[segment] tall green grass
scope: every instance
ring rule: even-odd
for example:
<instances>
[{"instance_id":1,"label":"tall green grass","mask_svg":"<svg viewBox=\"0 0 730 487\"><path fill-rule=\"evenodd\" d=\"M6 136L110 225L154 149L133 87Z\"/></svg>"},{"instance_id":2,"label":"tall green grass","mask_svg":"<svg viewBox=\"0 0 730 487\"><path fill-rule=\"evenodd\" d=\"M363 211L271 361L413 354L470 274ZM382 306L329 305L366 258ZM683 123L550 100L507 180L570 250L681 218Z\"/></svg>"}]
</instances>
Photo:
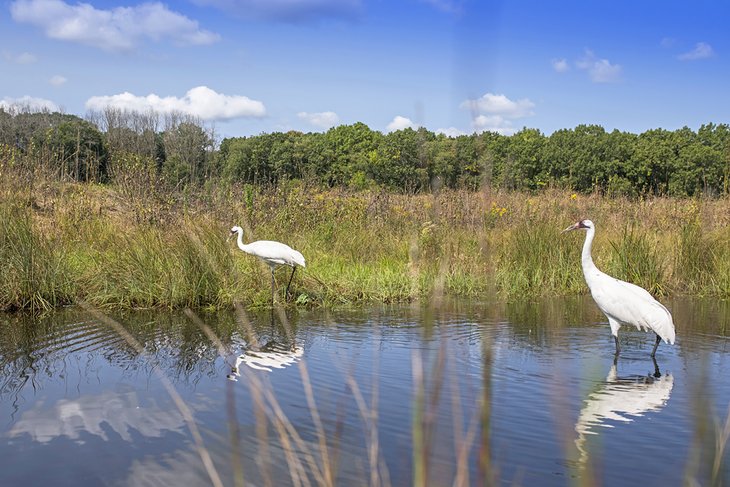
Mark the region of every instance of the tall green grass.
<instances>
[{"instance_id":1,"label":"tall green grass","mask_svg":"<svg viewBox=\"0 0 730 487\"><path fill-rule=\"evenodd\" d=\"M682 289L687 294L728 296L730 286L730 228L726 226L714 231L705 231L700 220L693 220L683 224L680 229L674 267L675 279L681 283Z\"/></svg>"},{"instance_id":2,"label":"tall green grass","mask_svg":"<svg viewBox=\"0 0 730 487\"><path fill-rule=\"evenodd\" d=\"M580 267L580 244L568 236L560 235L557 224L541 221L528 221L525 225L514 228L507 234L501 249L496 276L499 289L509 296L534 295L576 294L584 290L583 276Z\"/></svg>"},{"instance_id":3,"label":"tall green grass","mask_svg":"<svg viewBox=\"0 0 730 487\"><path fill-rule=\"evenodd\" d=\"M6 200L0 202L0 307L7 310L23 309L44 310L71 302L77 291L76 284L70 271L68 257L64 245L35 224L31 208L21 200Z\"/></svg>"},{"instance_id":4,"label":"tall green grass","mask_svg":"<svg viewBox=\"0 0 730 487\"><path fill-rule=\"evenodd\" d=\"M613 250L612 258L607 269L610 274L620 279L634 283L646 289L651 293L663 295L667 293L669 284L666 273L666 264L663 255L649 234L640 231L632 224L623 229L618 239L612 239L610 243Z\"/></svg>"},{"instance_id":5,"label":"tall green grass","mask_svg":"<svg viewBox=\"0 0 730 487\"><path fill-rule=\"evenodd\" d=\"M99 307L223 308L238 301L251 308L270 307L270 270L226 239L231 226L238 223L247 229L247 239L269 239L283 241L306 255L307 267L295 274L289 306L338 306L369 302L398 302L456 296L480 299L510 299L528 296L575 295L588 293L579 267L583 233L560 234L561 229L581 218L591 218L598 227L592 253L598 267L614 276L634 282L657 294L686 294L730 297L730 219L726 201L665 199L635 200L573 195L555 191L536 196L516 193L455 191L411 196L388 193L325 191L297 184L266 190L249 187L199 190L162 197L158 192L140 193L131 201L116 187L53 182L21 198L6 186L0 189L0 258L0 309L44 309L82 299ZM277 270L278 291L283 291L289 269ZM284 303L283 292L277 293L277 302Z\"/></svg>"}]
</instances>

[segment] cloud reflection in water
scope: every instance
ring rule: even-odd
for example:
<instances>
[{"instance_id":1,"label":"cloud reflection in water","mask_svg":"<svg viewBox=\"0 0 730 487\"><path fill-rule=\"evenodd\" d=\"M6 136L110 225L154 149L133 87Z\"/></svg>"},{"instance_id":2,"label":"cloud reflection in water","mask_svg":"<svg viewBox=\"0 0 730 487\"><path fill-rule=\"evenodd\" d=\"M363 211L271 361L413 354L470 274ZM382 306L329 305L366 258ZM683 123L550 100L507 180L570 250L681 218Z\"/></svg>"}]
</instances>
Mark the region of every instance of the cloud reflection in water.
<instances>
[{"instance_id":1,"label":"cloud reflection in water","mask_svg":"<svg viewBox=\"0 0 730 487\"><path fill-rule=\"evenodd\" d=\"M185 424L179 412L173 407L167 408L161 407L151 398L147 404L141 405L136 390L125 386L122 391L105 391L96 395L86 395L73 399L61 399L49 405L42 401L38 401L33 408L25 412L20 419L6 435L11 438L27 434L34 440L41 443L47 443L58 437L64 436L80 442L83 433L99 436L104 440L109 440L108 433L111 429L124 441L132 441L131 432L135 431L147 438L160 437L166 432L184 432Z\"/></svg>"}]
</instances>

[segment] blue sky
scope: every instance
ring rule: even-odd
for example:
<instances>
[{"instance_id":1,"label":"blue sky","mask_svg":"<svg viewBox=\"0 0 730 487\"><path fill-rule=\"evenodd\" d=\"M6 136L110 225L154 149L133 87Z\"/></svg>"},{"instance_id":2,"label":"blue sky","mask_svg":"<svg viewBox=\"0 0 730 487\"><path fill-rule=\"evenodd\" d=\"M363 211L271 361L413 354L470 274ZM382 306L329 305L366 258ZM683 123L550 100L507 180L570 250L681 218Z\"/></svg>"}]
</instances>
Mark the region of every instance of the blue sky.
<instances>
[{"instance_id":1,"label":"blue sky","mask_svg":"<svg viewBox=\"0 0 730 487\"><path fill-rule=\"evenodd\" d=\"M698 128L702 123L730 123L730 61L730 2L651 0L578 1L362 0L191 0L172 3L123 1L12 0L0 4L0 105L44 106L81 116L108 106L141 110L179 111L202 118L222 137L290 130L321 131L335 125L361 122L383 132L411 126L452 134L489 130L510 134L526 126L547 133L585 123L637 133L653 128Z\"/></svg>"}]
</instances>

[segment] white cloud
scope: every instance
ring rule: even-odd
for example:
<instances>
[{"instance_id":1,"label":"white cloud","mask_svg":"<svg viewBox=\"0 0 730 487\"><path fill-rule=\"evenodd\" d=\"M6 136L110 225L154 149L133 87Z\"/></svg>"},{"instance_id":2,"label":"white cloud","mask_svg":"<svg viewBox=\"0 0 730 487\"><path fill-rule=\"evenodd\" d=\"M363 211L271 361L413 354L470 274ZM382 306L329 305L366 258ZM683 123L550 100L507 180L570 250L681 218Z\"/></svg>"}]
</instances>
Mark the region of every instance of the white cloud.
<instances>
[{"instance_id":1,"label":"white cloud","mask_svg":"<svg viewBox=\"0 0 730 487\"><path fill-rule=\"evenodd\" d=\"M570 69L567 60L563 58L564 59L554 59L552 62L552 66L555 71L561 73L568 71Z\"/></svg>"},{"instance_id":2,"label":"white cloud","mask_svg":"<svg viewBox=\"0 0 730 487\"><path fill-rule=\"evenodd\" d=\"M311 113L305 112L300 112L296 115L301 119L315 126L327 129L339 124L339 116L334 112L328 111L326 112Z\"/></svg>"},{"instance_id":3,"label":"white cloud","mask_svg":"<svg viewBox=\"0 0 730 487\"><path fill-rule=\"evenodd\" d=\"M502 116L510 119L521 118L533 115L534 103L527 99L521 99L514 102L502 94L487 93L480 98L475 100L467 100L461 103L461 108L470 109L475 112Z\"/></svg>"},{"instance_id":4,"label":"white cloud","mask_svg":"<svg viewBox=\"0 0 730 487\"><path fill-rule=\"evenodd\" d=\"M19 109L22 111L37 112L44 111L57 112L61 111L59 106L52 101L42 98L32 97L27 95L19 98L14 98L6 97L0 100L0 108L9 111Z\"/></svg>"},{"instance_id":5,"label":"white cloud","mask_svg":"<svg viewBox=\"0 0 730 487\"><path fill-rule=\"evenodd\" d=\"M473 116L472 125L474 130L478 132L489 131L495 132L506 135L511 135L516 131L512 121L534 115L533 109L535 105L533 102L526 98L514 101L502 94L487 93L481 97L475 100L467 100L461 103L460 107L471 111Z\"/></svg>"},{"instance_id":6,"label":"white cloud","mask_svg":"<svg viewBox=\"0 0 730 487\"><path fill-rule=\"evenodd\" d=\"M16 0L10 4L12 19L19 23L27 23L42 29L49 38L84 44L107 50L130 50L145 39L156 41L168 40L180 45L194 45L209 44L219 40L219 35L199 28L198 22L170 10L162 3L145 3L132 7L117 7L110 9L98 9L88 3L68 4L61 0Z\"/></svg>"},{"instance_id":7,"label":"white cloud","mask_svg":"<svg viewBox=\"0 0 730 487\"><path fill-rule=\"evenodd\" d=\"M512 122L499 115L480 115L475 117L472 123L473 127L476 132L482 132L486 131L495 132L504 135L511 135L516 132Z\"/></svg>"},{"instance_id":8,"label":"white cloud","mask_svg":"<svg viewBox=\"0 0 730 487\"><path fill-rule=\"evenodd\" d=\"M67 82L67 78L63 76L59 75L55 75L50 78L49 83L55 86L59 86L64 84Z\"/></svg>"},{"instance_id":9,"label":"white cloud","mask_svg":"<svg viewBox=\"0 0 730 487\"><path fill-rule=\"evenodd\" d=\"M456 137L464 135L468 135L466 133L461 130L454 127L449 127L447 128L442 128L436 129L435 133L440 134L446 135L448 137Z\"/></svg>"},{"instance_id":10,"label":"white cloud","mask_svg":"<svg viewBox=\"0 0 730 487\"><path fill-rule=\"evenodd\" d=\"M586 50L583 58L579 59L576 63L576 68L587 71L592 81L598 83L610 83L620 81L622 72L622 67L617 64L612 64L606 59L598 59L591 50Z\"/></svg>"},{"instance_id":11,"label":"white cloud","mask_svg":"<svg viewBox=\"0 0 730 487\"><path fill-rule=\"evenodd\" d=\"M266 116L266 110L263 103L249 98L245 96L220 94L205 86L199 86L189 90L182 98L172 96L162 97L155 94L144 96L137 96L128 92L110 96L95 96L88 99L85 107L90 110L102 110L108 106L124 110L144 112L150 110L160 113L180 112L207 120L226 120L240 118L258 118Z\"/></svg>"},{"instance_id":12,"label":"white cloud","mask_svg":"<svg viewBox=\"0 0 730 487\"><path fill-rule=\"evenodd\" d=\"M400 130L408 128L416 129L417 125L412 121L408 118L399 115L394 117L394 119L388 124L386 128L388 132Z\"/></svg>"},{"instance_id":13,"label":"white cloud","mask_svg":"<svg viewBox=\"0 0 730 487\"><path fill-rule=\"evenodd\" d=\"M262 18L296 23L300 22L315 21L327 18L353 19L359 16L363 9L363 0L192 0L196 5L209 6L246 18Z\"/></svg>"},{"instance_id":14,"label":"white cloud","mask_svg":"<svg viewBox=\"0 0 730 487\"><path fill-rule=\"evenodd\" d=\"M712 47L708 44L704 42L698 42L693 50L687 52L679 55L678 59L683 61L687 61L705 59L714 56L714 51Z\"/></svg>"},{"instance_id":15,"label":"white cloud","mask_svg":"<svg viewBox=\"0 0 730 487\"><path fill-rule=\"evenodd\" d=\"M676 42L677 41L673 38L669 37L665 37L661 39L660 43L661 47L665 48L669 48L673 46Z\"/></svg>"},{"instance_id":16,"label":"white cloud","mask_svg":"<svg viewBox=\"0 0 730 487\"><path fill-rule=\"evenodd\" d=\"M36 55L28 52L23 52L18 54L5 50L2 53L3 58L7 61L16 64L31 64L37 61Z\"/></svg>"}]
</instances>

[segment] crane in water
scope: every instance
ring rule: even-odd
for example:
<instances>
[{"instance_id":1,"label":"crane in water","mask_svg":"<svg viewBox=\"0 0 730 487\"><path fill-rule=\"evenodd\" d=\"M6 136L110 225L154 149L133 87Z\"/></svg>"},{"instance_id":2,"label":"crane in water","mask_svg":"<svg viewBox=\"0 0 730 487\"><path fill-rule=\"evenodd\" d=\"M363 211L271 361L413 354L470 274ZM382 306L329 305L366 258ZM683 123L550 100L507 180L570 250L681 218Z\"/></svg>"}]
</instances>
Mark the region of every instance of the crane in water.
<instances>
[{"instance_id":1,"label":"crane in water","mask_svg":"<svg viewBox=\"0 0 730 487\"><path fill-rule=\"evenodd\" d=\"M658 346L662 338L666 343L674 344L675 338L675 329L671 313L666 307L653 298L649 292L639 286L612 277L599 270L594 263L591 254L592 243L595 235L595 224L590 220L581 220L562 231L583 230L587 231L582 250L581 264L584 276L593 298L599 308L607 317L616 345L616 357L620 352L618 337L618 330L623 325L632 325L641 330L654 331L656 335L656 340L651 354L654 358Z\"/></svg>"},{"instance_id":2,"label":"crane in water","mask_svg":"<svg viewBox=\"0 0 730 487\"><path fill-rule=\"evenodd\" d=\"M292 272L286 288L285 296L288 296L290 285L297 267L306 267L305 259L301 253L293 249L287 245L276 241L266 241L268 240L255 241L248 244L243 244L243 229L239 226L231 227L230 236L237 235L237 245L242 251L255 256L259 258L269 266L271 271L272 297L272 306L274 301L275 285L274 271L277 266L284 265L292 267Z\"/></svg>"}]
</instances>

